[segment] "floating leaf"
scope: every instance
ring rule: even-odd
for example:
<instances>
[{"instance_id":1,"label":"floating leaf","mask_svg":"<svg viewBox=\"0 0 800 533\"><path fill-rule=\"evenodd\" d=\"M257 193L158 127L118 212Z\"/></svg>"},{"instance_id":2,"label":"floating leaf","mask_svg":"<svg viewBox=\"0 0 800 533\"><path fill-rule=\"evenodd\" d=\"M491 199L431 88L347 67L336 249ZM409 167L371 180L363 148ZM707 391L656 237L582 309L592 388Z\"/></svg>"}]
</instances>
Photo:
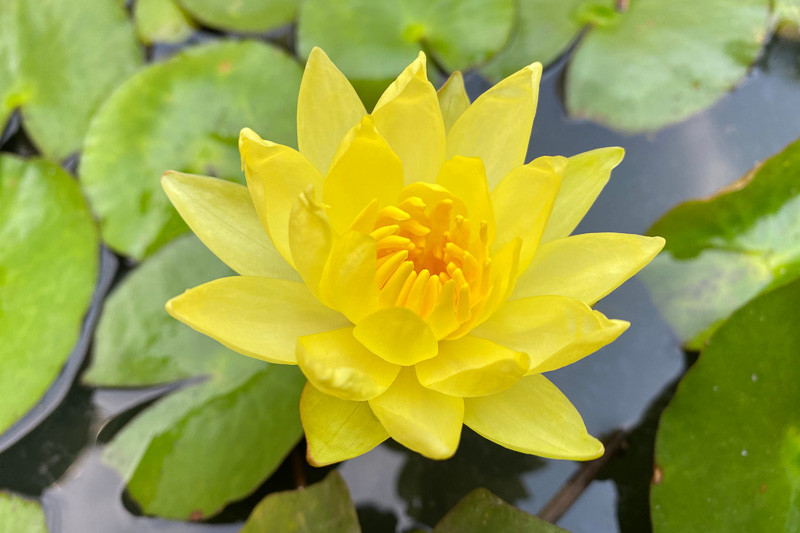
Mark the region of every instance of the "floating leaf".
<instances>
[{"instance_id":1,"label":"floating leaf","mask_svg":"<svg viewBox=\"0 0 800 533\"><path fill-rule=\"evenodd\" d=\"M0 287L0 391L4 391L0 405L0 432L4 431L36 404L55 380L78 339L83 317L88 308L98 273L99 245L96 227L74 180L56 165L45 161L27 161L3 154L0 158Z\"/></svg>"},{"instance_id":2,"label":"floating leaf","mask_svg":"<svg viewBox=\"0 0 800 533\"><path fill-rule=\"evenodd\" d=\"M385 86L415 58L421 48L425 50L448 70L464 69L485 62L505 44L511 30L514 7L514 0L399 0L391 2L376 2L372 0L346 0L335 2L327 0L306 0L302 3L298 27L298 50L303 57L307 57L314 46L320 46L357 87L366 101L374 101Z\"/></svg>"},{"instance_id":3,"label":"floating leaf","mask_svg":"<svg viewBox=\"0 0 800 533\"><path fill-rule=\"evenodd\" d=\"M634 0L612 23L594 28L580 44L569 65L566 84L566 104L570 115L593 119L624 131L638 131L655 129L681 120L711 105L739 82L758 55L769 34L769 3L765 0Z\"/></svg>"},{"instance_id":4,"label":"floating leaf","mask_svg":"<svg viewBox=\"0 0 800 533\"><path fill-rule=\"evenodd\" d=\"M800 188L796 182L800 170L800 139L753 170L742 179L712 198L687 202L671 210L650 229L648 233L665 237L667 247L643 272L642 276L664 316L690 348L699 349L714 329L736 309L766 289L800 276Z\"/></svg>"},{"instance_id":5,"label":"floating leaf","mask_svg":"<svg viewBox=\"0 0 800 533\"><path fill-rule=\"evenodd\" d=\"M268 30L290 23L296 15L298 0L240 0L233 2L226 0L179 0L186 10L204 24L211 27L244 32L260 32Z\"/></svg>"},{"instance_id":6,"label":"floating leaf","mask_svg":"<svg viewBox=\"0 0 800 533\"><path fill-rule=\"evenodd\" d=\"M154 42L177 43L186 40L194 31L194 26L192 22L174 0L137 0L134 6L134 16L138 35L143 42L150 44Z\"/></svg>"},{"instance_id":7,"label":"floating leaf","mask_svg":"<svg viewBox=\"0 0 800 533\"><path fill-rule=\"evenodd\" d=\"M243 180L237 146L239 130L246 125L270 140L291 146L296 140L296 103L302 69L292 58L270 46L252 41L230 41L192 48L162 63L154 64L128 80L109 100L94 120L88 133L80 170L81 182L94 210L100 217L102 234L109 247L139 260L187 229L161 189L160 177L167 169Z\"/></svg>"},{"instance_id":8,"label":"floating leaf","mask_svg":"<svg viewBox=\"0 0 800 533\"><path fill-rule=\"evenodd\" d=\"M228 502L247 496L274 471L302 435L297 405L305 380L295 367L272 365L236 354L169 317L163 303L186 288L232 273L193 236L187 236L170 244L129 275L107 300L96 335L94 361L83 377L84 382L97 386L119 387L152 385L196 378L142 412L116 436L104 452L104 460L120 472L128 482L128 489L146 513L179 519L213 516Z\"/></svg>"},{"instance_id":9,"label":"floating leaf","mask_svg":"<svg viewBox=\"0 0 800 533\"><path fill-rule=\"evenodd\" d=\"M662 415L656 444L657 480L650 492L655 533L698 531L747 531L800 532L800 367L798 360L800 341L796 315L800 294L800 282L796 281L759 297L735 313L712 337L696 363L681 381L674 399Z\"/></svg>"},{"instance_id":10,"label":"floating leaf","mask_svg":"<svg viewBox=\"0 0 800 533\"><path fill-rule=\"evenodd\" d=\"M46 533L47 529L44 513L40 505L36 502L19 497L11 494L0 492L0 533Z\"/></svg>"},{"instance_id":11,"label":"floating leaf","mask_svg":"<svg viewBox=\"0 0 800 533\"><path fill-rule=\"evenodd\" d=\"M775 0L774 5L775 16L778 22L777 30L780 35L791 39L800 40L800 0Z\"/></svg>"},{"instance_id":12,"label":"floating leaf","mask_svg":"<svg viewBox=\"0 0 800 533\"><path fill-rule=\"evenodd\" d=\"M590 24L602 25L615 19L614 0L518 0L517 16L511 36L505 46L481 71L493 80L500 80L515 72L525 65L537 60L546 65L565 52L567 47L585 25Z\"/></svg>"},{"instance_id":13,"label":"floating leaf","mask_svg":"<svg viewBox=\"0 0 800 533\"><path fill-rule=\"evenodd\" d=\"M137 47L133 29L119 0L49 0L45 5L27 0L3 0L0 4L0 125L4 124L13 108L22 107L24 127L43 154L54 159L60 159L79 148L89 125L90 118L115 87L135 70L141 62L141 53Z\"/></svg>"},{"instance_id":14,"label":"floating leaf","mask_svg":"<svg viewBox=\"0 0 800 533\"><path fill-rule=\"evenodd\" d=\"M306 488L267 495L253 510L241 533L357 533L361 531L355 509L346 484L338 472L333 471L322 481Z\"/></svg>"},{"instance_id":15,"label":"floating leaf","mask_svg":"<svg viewBox=\"0 0 800 533\"><path fill-rule=\"evenodd\" d=\"M508 504L485 489L480 488L473 491L463 498L436 526L432 533L490 533L511 531L521 533L567 533L565 530L535 517Z\"/></svg>"}]
</instances>

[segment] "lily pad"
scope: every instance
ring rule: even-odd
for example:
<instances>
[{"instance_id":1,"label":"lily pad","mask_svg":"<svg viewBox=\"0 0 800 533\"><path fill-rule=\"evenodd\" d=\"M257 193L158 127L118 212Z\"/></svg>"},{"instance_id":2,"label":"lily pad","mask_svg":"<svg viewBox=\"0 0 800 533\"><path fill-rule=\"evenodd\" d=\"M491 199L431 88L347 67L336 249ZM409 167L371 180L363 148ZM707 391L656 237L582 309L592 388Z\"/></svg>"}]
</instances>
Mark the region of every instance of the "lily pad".
<instances>
[{"instance_id":1,"label":"lily pad","mask_svg":"<svg viewBox=\"0 0 800 533\"><path fill-rule=\"evenodd\" d=\"M798 360L800 341L796 315L800 294L799 280L759 297L735 313L713 336L695 364L680 383L675 397L662 415L656 444L657 480L651 491L651 506L655 533L697 531L755 531L800 532L800 366Z\"/></svg>"},{"instance_id":2,"label":"lily pad","mask_svg":"<svg viewBox=\"0 0 800 533\"><path fill-rule=\"evenodd\" d=\"M307 57L314 46L321 47L354 84L366 101L374 101L386 85L416 57L421 48L448 71L465 69L485 62L504 45L511 31L514 9L514 0L400 0L389 2L376 2L372 0L345 0L334 2L327 0L306 0L302 3L298 27L298 50L303 57Z\"/></svg>"},{"instance_id":3,"label":"lily pad","mask_svg":"<svg viewBox=\"0 0 800 533\"><path fill-rule=\"evenodd\" d=\"M572 116L592 119L624 131L653 130L684 119L709 106L731 89L743 78L769 36L770 26L769 2L765 0L636 0L626 3L629 7L613 21L593 29L580 44L569 65L566 83L566 106Z\"/></svg>"},{"instance_id":4,"label":"lily pad","mask_svg":"<svg viewBox=\"0 0 800 533\"><path fill-rule=\"evenodd\" d=\"M97 278L99 258L99 242L95 225L75 181L55 164L39 160L26 161L7 155L0 155L0 292L0 390L4 391L0 409L0 432L7 429L37 403L58 376L79 336L82 320L88 308Z\"/></svg>"},{"instance_id":5,"label":"lily pad","mask_svg":"<svg viewBox=\"0 0 800 533\"><path fill-rule=\"evenodd\" d=\"M567 531L522 511L505 502L485 489L480 488L473 491L462 499L436 526L432 533L489 533L502 532L535 533L568 533Z\"/></svg>"},{"instance_id":6,"label":"lily pad","mask_svg":"<svg viewBox=\"0 0 800 533\"><path fill-rule=\"evenodd\" d=\"M13 109L22 107L24 126L41 152L49 158L60 159L79 149L92 116L115 87L140 65L142 58L137 45L133 28L120 0L49 0L46 6L26 0L3 0L0 4L0 126L5 123Z\"/></svg>"},{"instance_id":7,"label":"lily pad","mask_svg":"<svg viewBox=\"0 0 800 533\"><path fill-rule=\"evenodd\" d=\"M88 133L80 169L81 183L100 221L103 238L112 249L137 259L143 258L176 236L188 230L161 189L160 177L168 169L243 181L237 145L239 130L247 125L272 141L291 145L296 143L296 104L302 70L298 63L276 48L254 41L230 41L194 47L162 63L153 64L124 83L95 117Z\"/></svg>"},{"instance_id":8,"label":"lily pad","mask_svg":"<svg viewBox=\"0 0 800 533\"><path fill-rule=\"evenodd\" d=\"M800 188L796 182L800 170L800 139L754 169L744 177L712 198L689 201L674 208L652 226L648 233L665 237L666 248L641 274L662 314L691 349L699 349L714 330L735 310L765 290L800 276Z\"/></svg>"},{"instance_id":9,"label":"lily pad","mask_svg":"<svg viewBox=\"0 0 800 533\"><path fill-rule=\"evenodd\" d=\"M263 32L291 22L295 17L297 10L298 0L240 0L233 2L226 0L180 0L181 4L198 20L204 24L211 27L242 32Z\"/></svg>"},{"instance_id":10,"label":"lily pad","mask_svg":"<svg viewBox=\"0 0 800 533\"><path fill-rule=\"evenodd\" d=\"M179 43L190 37L195 29L194 24L174 0L137 0L134 6L134 16L137 32L141 40L148 44L156 42L169 43Z\"/></svg>"},{"instance_id":11,"label":"lily pad","mask_svg":"<svg viewBox=\"0 0 800 533\"><path fill-rule=\"evenodd\" d=\"M586 25L603 25L615 19L614 0L518 0L517 16L511 36L503 49L485 66L479 70L495 81L505 78L531 62L538 61L546 65L550 63L565 52L570 43Z\"/></svg>"},{"instance_id":12,"label":"lily pad","mask_svg":"<svg viewBox=\"0 0 800 533\"><path fill-rule=\"evenodd\" d=\"M774 5L775 16L778 22L777 27L777 32L784 37L796 40L800 40L800 0L775 0Z\"/></svg>"},{"instance_id":13,"label":"lily pad","mask_svg":"<svg viewBox=\"0 0 800 533\"><path fill-rule=\"evenodd\" d=\"M104 461L116 469L128 483L128 491L146 513L177 519L196 519L214 515L229 502L247 496L273 472L302 435L297 405L305 380L296 367L273 365L236 354L169 317L163 307L167 299L192 286L232 273L193 236L185 236L159 251L128 276L106 301L96 336L94 360L82 379L87 384L108 387L139 387L182 381L182 385L139 414L116 435L104 452Z\"/></svg>"},{"instance_id":14,"label":"lily pad","mask_svg":"<svg viewBox=\"0 0 800 533\"><path fill-rule=\"evenodd\" d=\"M0 533L46 533L47 529L44 513L40 505L36 502L19 497L11 494L0 492Z\"/></svg>"},{"instance_id":15,"label":"lily pad","mask_svg":"<svg viewBox=\"0 0 800 533\"><path fill-rule=\"evenodd\" d=\"M296 490L276 493L266 496L253 510L241 533L360 533L361 529L358 522L358 518L346 484L338 472L332 471L324 480L309 487Z\"/></svg>"}]
</instances>

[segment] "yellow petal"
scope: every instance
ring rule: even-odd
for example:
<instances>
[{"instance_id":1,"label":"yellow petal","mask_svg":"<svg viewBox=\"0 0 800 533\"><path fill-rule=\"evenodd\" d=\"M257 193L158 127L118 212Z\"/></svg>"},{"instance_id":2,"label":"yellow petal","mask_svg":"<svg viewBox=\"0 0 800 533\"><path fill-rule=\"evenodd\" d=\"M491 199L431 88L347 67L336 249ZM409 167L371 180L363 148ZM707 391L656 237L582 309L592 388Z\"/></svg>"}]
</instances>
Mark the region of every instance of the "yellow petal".
<instances>
[{"instance_id":1,"label":"yellow petal","mask_svg":"<svg viewBox=\"0 0 800 533\"><path fill-rule=\"evenodd\" d=\"M292 207L298 196L311 185L318 191L322 184L322 176L304 156L291 148L263 140L253 131L246 127L240 133L239 148L250 194L257 213L276 248L287 261L292 264L288 234L289 219Z\"/></svg>"},{"instance_id":2,"label":"yellow petal","mask_svg":"<svg viewBox=\"0 0 800 533\"><path fill-rule=\"evenodd\" d=\"M299 195L291 211L289 223L289 241L291 253L295 264L295 268L314 295L327 304L321 297L320 285L325 265L333 245L333 235L326 215L323 208L314 200L312 195L305 192Z\"/></svg>"},{"instance_id":3,"label":"yellow petal","mask_svg":"<svg viewBox=\"0 0 800 533\"><path fill-rule=\"evenodd\" d=\"M325 394L317 390L310 384L306 384L300 400L300 415L307 441L307 459L313 466L323 466L346 460L367 452L388 438L389 436L366 402L346 401Z\"/></svg>"},{"instance_id":4,"label":"yellow petal","mask_svg":"<svg viewBox=\"0 0 800 533\"><path fill-rule=\"evenodd\" d=\"M444 159L445 151L445 131L436 91L427 78L425 54L420 52L418 58L406 68L386 90L378 101L372 114L377 128L403 163L404 179L405 183L413 183L418 181L433 182Z\"/></svg>"},{"instance_id":5,"label":"yellow petal","mask_svg":"<svg viewBox=\"0 0 800 533\"><path fill-rule=\"evenodd\" d=\"M438 355L431 359L418 363L415 367L418 379L423 386L452 396L467 397L482 396L499 392L511 386L529 370L529 358L525 353L514 351L488 340L471 336L466 336L459 339L440 342Z\"/></svg>"},{"instance_id":6,"label":"yellow petal","mask_svg":"<svg viewBox=\"0 0 800 533\"><path fill-rule=\"evenodd\" d=\"M445 459L451 457L456 451L460 438L464 409L464 400L428 389L420 385L412 368L406 368L401 371L393 385L383 394L368 402L376 416L392 438L401 444L431 459Z\"/></svg>"},{"instance_id":7,"label":"yellow petal","mask_svg":"<svg viewBox=\"0 0 800 533\"><path fill-rule=\"evenodd\" d=\"M373 237L352 231L343 235L335 241L323 272L320 289L323 299L355 323L375 310L378 303L378 287L375 279L377 256L376 246Z\"/></svg>"},{"instance_id":8,"label":"yellow petal","mask_svg":"<svg viewBox=\"0 0 800 533\"><path fill-rule=\"evenodd\" d=\"M542 237L543 242L566 237L575 229L602 190L609 179L611 171L620 163L624 155L624 149L617 147L610 147L593 150L570 157L562 180L560 189L553 208L552 214Z\"/></svg>"},{"instance_id":9,"label":"yellow petal","mask_svg":"<svg viewBox=\"0 0 800 533\"><path fill-rule=\"evenodd\" d=\"M359 215L376 198L381 206L396 203L399 192L403 186L403 166L401 162L375 127L371 117L365 116L359 124L350 131L342 142L324 182L323 201L326 205L332 226L340 234L346 232Z\"/></svg>"},{"instance_id":10,"label":"yellow petal","mask_svg":"<svg viewBox=\"0 0 800 533\"><path fill-rule=\"evenodd\" d=\"M449 131L458 119L467 109L470 105L470 101L464 85L463 77L460 71L455 71L443 86L438 90L438 96L441 113L444 121L445 131Z\"/></svg>"},{"instance_id":11,"label":"yellow petal","mask_svg":"<svg viewBox=\"0 0 800 533\"><path fill-rule=\"evenodd\" d=\"M597 233L576 235L547 242L540 247L528 269L518 279L513 298L543 295L558 295L570 297L591 305L611 292L649 263L663 247L665 242L663 238L614 233Z\"/></svg>"},{"instance_id":12,"label":"yellow petal","mask_svg":"<svg viewBox=\"0 0 800 533\"><path fill-rule=\"evenodd\" d=\"M353 337L353 328L351 327L300 337L297 341L297 363L313 386L322 392L344 400L365 401L383 393L397 377L400 367L389 363L369 351Z\"/></svg>"},{"instance_id":13,"label":"yellow petal","mask_svg":"<svg viewBox=\"0 0 800 533\"><path fill-rule=\"evenodd\" d=\"M218 279L191 289L167 302L166 308L170 315L233 350L245 355L271 362L286 364L296 364L295 348L297 337L347 326L347 322L341 315L321 305L302 283L263 277L237 276Z\"/></svg>"},{"instance_id":14,"label":"yellow petal","mask_svg":"<svg viewBox=\"0 0 800 533\"><path fill-rule=\"evenodd\" d=\"M297 280L297 275L288 263L282 258L273 245L259 220L247 189L238 184L219 179L167 171L162 178L162 186L173 204L192 230L214 254L239 274Z\"/></svg>"},{"instance_id":15,"label":"yellow petal","mask_svg":"<svg viewBox=\"0 0 800 533\"><path fill-rule=\"evenodd\" d=\"M494 395L465 399L465 424L484 437L512 450L557 459L590 460L601 456L604 451L602 443L587 433L580 414L565 396L545 377L537 374L522 378L511 388Z\"/></svg>"},{"instance_id":16,"label":"yellow petal","mask_svg":"<svg viewBox=\"0 0 800 533\"><path fill-rule=\"evenodd\" d=\"M495 238L495 218L492 205L492 200L489 194L485 170L483 163L479 158L456 156L443 163L435 183L444 187L465 203L470 219L476 226L483 221L487 222L489 243Z\"/></svg>"},{"instance_id":17,"label":"yellow petal","mask_svg":"<svg viewBox=\"0 0 800 533\"><path fill-rule=\"evenodd\" d=\"M309 56L299 91L297 114L298 145L300 151L323 175L327 173L340 142L351 128L357 124L366 113L364 106L350 83L321 49L315 47Z\"/></svg>"},{"instance_id":18,"label":"yellow petal","mask_svg":"<svg viewBox=\"0 0 800 533\"><path fill-rule=\"evenodd\" d=\"M572 363L612 342L630 326L628 322L608 319L601 313L579 301L561 296L538 296L509 301L494 313L489 320L473 330L472 335L491 340L515 350L526 352L531 360L530 372L544 372L557 369Z\"/></svg>"},{"instance_id":19,"label":"yellow petal","mask_svg":"<svg viewBox=\"0 0 800 533\"><path fill-rule=\"evenodd\" d=\"M509 171L523 164L526 155L537 104L539 83L542 70L541 64L534 63L503 80L480 96L460 117L447 133L447 159L459 155L470 157L480 157L484 162L490 189L494 187Z\"/></svg>"},{"instance_id":20,"label":"yellow petal","mask_svg":"<svg viewBox=\"0 0 800 533\"><path fill-rule=\"evenodd\" d=\"M393 307L378 310L357 323L353 334L358 341L371 351L387 361L394 364L407 366L435 356L438 349L438 344L436 338L427 323L414 312L406 308Z\"/></svg>"},{"instance_id":21,"label":"yellow petal","mask_svg":"<svg viewBox=\"0 0 800 533\"><path fill-rule=\"evenodd\" d=\"M566 161L562 156L540 157L528 164L512 170L497 186L491 194L496 216L497 233L492 249L499 249L511 240L518 237L522 240L519 271L524 272L535 253L553 207Z\"/></svg>"}]
</instances>

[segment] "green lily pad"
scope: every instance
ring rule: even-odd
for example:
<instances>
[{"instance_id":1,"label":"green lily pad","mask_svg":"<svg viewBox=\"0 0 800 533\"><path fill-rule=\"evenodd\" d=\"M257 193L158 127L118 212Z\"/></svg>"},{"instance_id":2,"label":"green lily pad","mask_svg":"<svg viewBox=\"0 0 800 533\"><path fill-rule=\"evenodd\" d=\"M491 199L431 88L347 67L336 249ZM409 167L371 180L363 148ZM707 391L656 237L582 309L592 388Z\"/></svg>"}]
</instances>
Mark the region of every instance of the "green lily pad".
<instances>
[{"instance_id":1,"label":"green lily pad","mask_svg":"<svg viewBox=\"0 0 800 533\"><path fill-rule=\"evenodd\" d=\"M308 487L296 490L276 493L266 496L253 510L241 533L361 533L355 509L346 484L337 471L332 471L324 480Z\"/></svg>"},{"instance_id":2,"label":"green lily pad","mask_svg":"<svg viewBox=\"0 0 800 533\"><path fill-rule=\"evenodd\" d=\"M689 0L635 0L628 3L629 7L612 22L593 29L580 44L569 65L566 84L566 106L572 116L592 119L624 131L652 130L682 120L714 103L742 79L769 36L770 24L769 2L765 0L709 0L701 2Z\"/></svg>"},{"instance_id":3,"label":"green lily pad","mask_svg":"<svg viewBox=\"0 0 800 533\"><path fill-rule=\"evenodd\" d=\"M505 78L531 62L538 61L546 65L561 55L587 24L602 25L614 20L616 14L614 10L615 0L518 0L517 16L511 36L503 49L485 66L479 70L495 81Z\"/></svg>"},{"instance_id":4,"label":"green lily pad","mask_svg":"<svg viewBox=\"0 0 800 533\"><path fill-rule=\"evenodd\" d=\"M22 107L24 126L41 152L49 158L60 159L79 149L92 116L115 87L138 67L142 60L133 29L119 0L49 0L46 6L26 0L3 0L0 4L0 126L5 123L13 108Z\"/></svg>"},{"instance_id":5,"label":"green lily pad","mask_svg":"<svg viewBox=\"0 0 800 533\"><path fill-rule=\"evenodd\" d=\"M108 387L133 387L185 381L183 385L140 413L115 436L104 452L104 461L116 469L128 483L128 491L146 513L183 520L212 516L226 504L250 494L275 470L302 435L298 410L299 398L305 380L296 367L273 365L237 354L169 317L163 307L166 300L189 287L233 273L193 236L186 236L165 247L130 274L106 301L96 335L94 360L82 379L87 384Z\"/></svg>"},{"instance_id":6,"label":"green lily pad","mask_svg":"<svg viewBox=\"0 0 800 533\"><path fill-rule=\"evenodd\" d=\"M0 492L0 533L46 533L47 529L44 513L40 505L36 502L29 500L7 493Z\"/></svg>"},{"instance_id":7,"label":"green lily pad","mask_svg":"<svg viewBox=\"0 0 800 533\"><path fill-rule=\"evenodd\" d=\"M463 498L434 528L433 533L489 533L504 532L533 533L569 533L563 529L526 513L505 502L485 489L480 488L473 491Z\"/></svg>"},{"instance_id":8,"label":"green lily pad","mask_svg":"<svg viewBox=\"0 0 800 533\"><path fill-rule=\"evenodd\" d=\"M156 42L169 43L179 43L190 37L195 30L193 22L173 0L137 0L134 6L134 16L137 32L141 40L148 44Z\"/></svg>"},{"instance_id":9,"label":"green lily pad","mask_svg":"<svg viewBox=\"0 0 800 533\"><path fill-rule=\"evenodd\" d=\"M79 337L83 317L88 309L98 274L99 245L96 227L74 179L54 164L38 160L25 161L8 155L0 155L0 292L0 388L3 398L0 404L0 433L7 429L37 403L58 376Z\"/></svg>"},{"instance_id":10,"label":"green lily pad","mask_svg":"<svg viewBox=\"0 0 800 533\"><path fill-rule=\"evenodd\" d=\"M739 531L800 532L800 364L800 332L797 327L797 306L800 301L800 281L795 281L761 296L738 311L715 333L695 364L682 380L672 401L662 415L656 443L657 481L651 489L651 507L655 533L698 531Z\"/></svg>"},{"instance_id":11,"label":"green lily pad","mask_svg":"<svg viewBox=\"0 0 800 533\"><path fill-rule=\"evenodd\" d=\"M228 0L179 0L182 5L198 20L204 24L211 27L243 32L263 32L290 23L295 17L297 10L298 0L239 0L235 2Z\"/></svg>"},{"instance_id":12,"label":"green lily pad","mask_svg":"<svg viewBox=\"0 0 800 533\"><path fill-rule=\"evenodd\" d=\"M239 130L247 125L272 141L292 145L296 143L296 105L302 69L291 57L273 47L254 41L229 41L191 48L165 62L152 65L131 78L116 91L92 122L80 166L81 183L100 222L103 239L114 250L140 260L173 238L188 230L161 189L160 177L168 169L243 181L237 145Z\"/></svg>"},{"instance_id":13,"label":"green lily pad","mask_svg":"<svg viewBox=\"0 0 800 533\"><path fill-rule=\"evenodd\" d=\"M298 28L298 52L306 58L314 46L320 46L356 86L366 102L374 102L387 83L395 78L423 49L448 71L467 68L485 62L504 45L511 31L514 9L514 0L445 0L434 2L427 0L400 0L389 2L376 2L372 0L345 0L334 2L327 0L304 0L301 6Z\"/></svg>"},{"instance_id":14,"label":"green lily pad","mask_svg":"<svg viewBox=\"0 0 800 533\"><path fill-rule=\"evenodd\" d=\"M648 233L666 238L666 248L641 274L662 314L691 349L699 349L710 335L732 312L763 291L800 276L800 189L797 184L797 177L800 172L800 139L754 169L742 179L712 198L687 202L674 208L652 226Z\"/></svg>"},{"instance_id":15,"label":"green lily pad","mask_svg":"<svg viewBox=\"0 0 800 533\"><path fill-rule=\"evenodd\" d=\"M778 22L777 27L777 32L784 37L796 40L800 40L800 0L775 0L774 5L774 10L776 18Z\"/></svg>"}]
</instances>

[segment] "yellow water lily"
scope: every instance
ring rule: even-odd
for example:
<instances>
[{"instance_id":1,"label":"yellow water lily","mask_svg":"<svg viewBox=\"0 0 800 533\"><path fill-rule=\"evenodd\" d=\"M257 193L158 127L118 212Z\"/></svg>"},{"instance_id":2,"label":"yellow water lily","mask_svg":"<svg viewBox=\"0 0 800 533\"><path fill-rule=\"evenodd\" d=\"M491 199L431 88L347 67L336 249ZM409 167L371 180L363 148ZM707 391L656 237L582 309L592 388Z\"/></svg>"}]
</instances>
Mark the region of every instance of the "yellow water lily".
<instances>
[{"instance_id":1,"label":"yellow water lily","mask_svg":"<svg viewBox=\"0 0 800 533\"><path fill-rule=\"evenodd\" d=\"M471 103L458 72L437 92L427 78L425 55L421 53L385 91L369 115L349 82L320 49L312 50L298 95L298 150L263 140L251 129L242 129L239 144L247 187L222 180L169 172L162 184L174 205L201 240L238 274L198 286L167 302L169 314L239 353L273 363L298 365L308 380L299 407L311 464L325 465L363 454L390 437L429 458L442 459L453 456L464 425L506 448L547 457L586 460L602 455L603 445L588 433L576 408L542 373L568 365L614 341L630 323L607 318L590 307L646 265L664 247L662 238L612 233L570 235L623 157L622 148L604 148L570 157L541 157L524 164L537 103L541 64L535 63L506 78Z\"/></svg>"}]
</instances>

